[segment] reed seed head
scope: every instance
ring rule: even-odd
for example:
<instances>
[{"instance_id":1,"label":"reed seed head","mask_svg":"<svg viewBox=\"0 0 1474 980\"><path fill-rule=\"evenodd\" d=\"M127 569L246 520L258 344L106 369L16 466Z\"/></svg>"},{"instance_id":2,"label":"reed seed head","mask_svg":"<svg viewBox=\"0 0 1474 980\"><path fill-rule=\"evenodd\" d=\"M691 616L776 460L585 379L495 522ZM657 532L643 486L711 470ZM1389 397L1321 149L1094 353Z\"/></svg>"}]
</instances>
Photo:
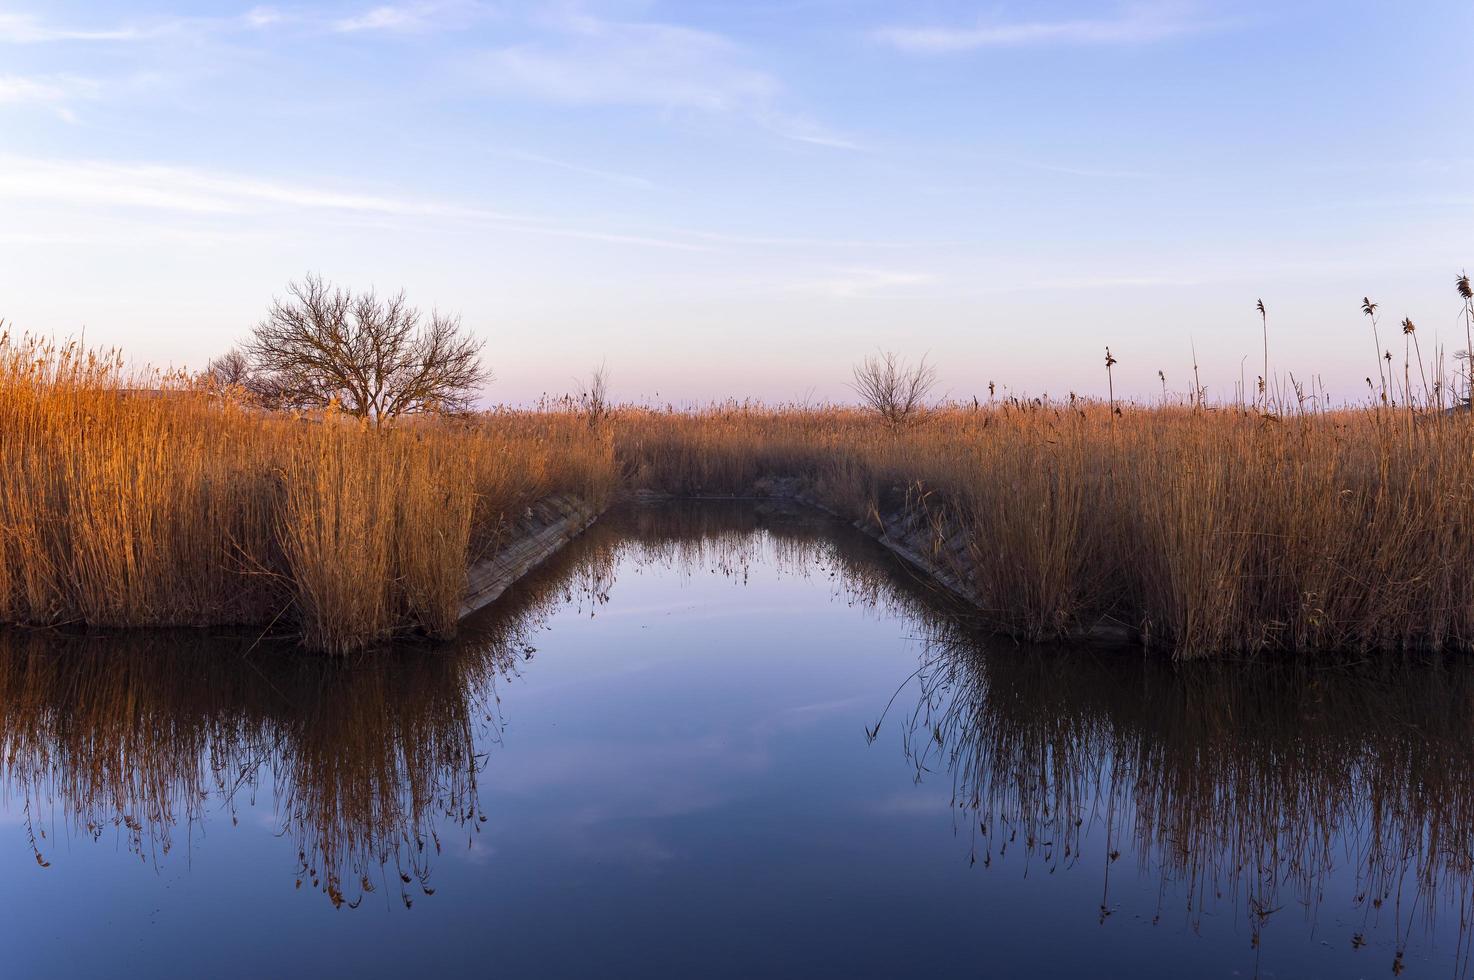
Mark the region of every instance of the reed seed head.
<instances>
[{"instance_id":1,"label":"reed seed head","mask_svg":"<svg viewBox=\"0 0 1474 980\"><path fill-rule=\"evenodd\" d=\"M1470 279L1466 272L1462 272L1460 276L1456 279L1456 286L1460 296L1466 300L1474 298L1474 288L1471 287Z\"/></svg>"},{"instance_id":2,"label":"reed seed head","mask_svg":"<svg viewBox=\"0 0 1474 980\"><path fill-rule=\"evenodd\" d=\"M1412 335L1415 331L1415 325L1410 318L1405 318L1402 322L1402 330L1405 335Z\"/></svg>"},{"instance_id":3,"label":"reed seed head","mask_svg":"<svg viewBox=\"0 0 1474 980\"><path fill-rule=\"evenodd\" d=\"M1362 308L1363 313L1370 317L1375 315L1378 305L1372 301L1367 297L1364 297Z\"/></svg>"}]
</instances>

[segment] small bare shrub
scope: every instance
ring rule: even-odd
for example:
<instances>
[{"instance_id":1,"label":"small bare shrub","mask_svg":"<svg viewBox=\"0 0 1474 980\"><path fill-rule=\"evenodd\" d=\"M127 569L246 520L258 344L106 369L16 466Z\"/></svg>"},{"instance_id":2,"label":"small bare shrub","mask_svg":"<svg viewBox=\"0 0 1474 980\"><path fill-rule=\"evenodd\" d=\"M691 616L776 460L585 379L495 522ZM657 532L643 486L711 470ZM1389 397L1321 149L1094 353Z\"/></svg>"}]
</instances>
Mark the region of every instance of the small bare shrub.
<instances>
[{"instance_id":1,"label":"small bare shrub","mask_svg":"<svg viewBox=\"0 0 1474 980\"><path fill-rule=\"evenodd\" d=\"M936 371L923 357L915 366L908 365L899 355L892 352L882 352L867 357L853 369L854 380L851 386L863 404L890 425L900 427L914 421L925 408L925 400L936 383Z\"/></svg>"},{"instance_id":2,"label":"small bare shrub","mask_svg":"<svg viewBox=\"0 0 1474 980\"><path fill-rule=\"evenodd\" d=\"M597 428L607 419L612 409L608 394L609 372L606 364L601 363L590 375L586 381L580 382L577 401L591 428Z\"/></svg>"}]
</instances>

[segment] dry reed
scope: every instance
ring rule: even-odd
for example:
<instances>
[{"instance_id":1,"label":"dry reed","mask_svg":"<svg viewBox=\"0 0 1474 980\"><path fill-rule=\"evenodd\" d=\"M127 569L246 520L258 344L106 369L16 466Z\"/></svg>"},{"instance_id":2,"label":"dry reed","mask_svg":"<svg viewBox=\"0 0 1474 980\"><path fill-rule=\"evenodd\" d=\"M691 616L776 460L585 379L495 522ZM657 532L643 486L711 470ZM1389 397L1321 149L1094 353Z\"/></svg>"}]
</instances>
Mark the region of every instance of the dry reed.
<instances>
[{"instance_id":1,"label":"dry reed","mask_svg":"<svg viewBox=\"0 0 1474 980\"><path fill-rule=\"evenodd\" d=\"M572 491L600 499L614 478L610 442L572 419L558 416L518 417L487 425L442 422L404 425L380 432L332 411L309 417L263 413L226 393L195 387L187 377L129 373L119 357L36 341L0 339L0 518L0 621L109 627L250 624L292 629L311 647L340 653L407 634L446 635L454 629L469 560L492 549L507 518L548 492Z\"/></svg>"},{"instance_id":2,"label":"dry reed","mask_svg":"<svg viewBox=\"0 0 1474 980\"><path fill-rule=\"evenodd\" d=\"M510 516L545 494L566 491L603 501L618 485L684 495L747 495L778 479L858 521L924 505L939 534L966 553L959 569L990 625L1037 641L1123 630L1181 657L1272 651L1470 648L1474 643L1474 429L1466 415L1436 412L1404 384L1404 412L1388 412L1381 397L1361 408L1327 411L1320 396L1265 399L1277 412L1206 406L1200 388L1179 404L1001 399L935 408L898 427L851 408L730 404L683 412L626 406L604 410L595 426L571 403L533 411L497 411L469 421L423 420L374 432L331 411L310 418L270 414L181 378L130 377L117 358L33 342L7 341L0 354L0 622L105 626L252 624L291 629L317 649L346 651L407 634L444 636L453 631L467 565L495 550Z\"/></svg>"},{"instance_id":3,"label":"dry reed","mask_svg":"<svg viewBox=\"0 0 1474 980\"><path fill-rule=\"evenodd\" d=\"M802 488L849 518L872 523L924 500L940 538L962 540L967 556L960 569L991 626L1031 640L1078 637L1110 625L1181 657L1254 652L1470 647L1474 639L1474 541L1467 524L1474 507L1474 430L1463 416L1421 413L1412 427L1374 408L1270 415L1252 411L1098 404L1073 398L1072 404L1010 401L995 407L946 407L933 411L925 424L901 431L851 409L775 409L733 404L690 414L627 409L614 417L619 452L638 483L676 494L742 494L774 478L797 478Z\"/></svg>"}]
</instances>

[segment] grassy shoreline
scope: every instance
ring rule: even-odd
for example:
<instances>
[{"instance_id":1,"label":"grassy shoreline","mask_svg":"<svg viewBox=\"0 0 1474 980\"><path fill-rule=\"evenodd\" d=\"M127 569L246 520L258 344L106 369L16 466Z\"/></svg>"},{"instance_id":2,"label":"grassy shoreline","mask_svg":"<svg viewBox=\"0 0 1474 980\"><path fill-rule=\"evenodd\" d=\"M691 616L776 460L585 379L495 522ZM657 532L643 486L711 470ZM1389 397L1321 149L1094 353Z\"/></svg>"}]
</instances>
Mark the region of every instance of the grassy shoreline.
<instances>
[{"instance_id":1,"label":"grassy shoreline","mask_svg":"<svg viewBox=\"0 0 1474 980\"><path fill-rule=\"evenodd\" d=\"M910 425L889 425L855 408L729 405L685 412L621 406L592 423L572 407L493 412L462 420L414 420L376 431L331 411L309 417L266 413L184 377L131 377L116 356L12 340L0 354L0 622L99 626L252 625L297 634L309 648L340 653L403 637L453 634L469 564L494 552L512 517L549 493L573 493L598 505L623 488L692 495L748 492L763 479L788 478L847 518L868 522L896 509L919 511L966 556L961 568L989 626L1030 641L1068 637L1104 620L1128 625L1177 658L1237 653L1474 648L1474 430L1468 415L1368 408L1271 414L1235 407L1026 402L941 406Z\"/></svg>"}]
</instances>

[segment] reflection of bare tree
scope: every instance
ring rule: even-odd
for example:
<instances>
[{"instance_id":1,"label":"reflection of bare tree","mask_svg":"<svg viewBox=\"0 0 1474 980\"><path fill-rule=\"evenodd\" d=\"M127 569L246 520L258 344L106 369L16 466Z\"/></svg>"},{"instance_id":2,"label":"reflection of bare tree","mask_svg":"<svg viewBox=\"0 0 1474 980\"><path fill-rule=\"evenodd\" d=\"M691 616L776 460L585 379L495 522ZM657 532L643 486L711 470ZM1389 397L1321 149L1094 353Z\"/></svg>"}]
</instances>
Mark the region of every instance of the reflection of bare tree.
<instances>
[{"instance_id":1,"label":"reflection of bare tree","mask_svg":"<svg viewBox=\"0 0 1474 980\"><path fill-rule=\"evenodd\" d=\"M986 864L1014 849L1051 872L1078 863L1105 869L1102 915L1110 915L1109 874L1121 851L1134 850L1143 872L1160 876L1163 895L1181 886L1193 924L1221 897L1240 904L1252 925L1254 941L1270 916L1298 904L1313 918L1333 871L1352 876L1365 930L1390 921L1400 957L1414 925L1430 927L1440 911L1457 915L1461 950L1468 934L1474 854L1474 711L1474 670L1453 664L1169 664L1129 657L1099 658L1086 651L983 651L941 636L923 658L920 702L910 719L907 752L921 775L944 767L952 773L954 802L974 829L974 858Z\"/></svg>"}]
</instances>

